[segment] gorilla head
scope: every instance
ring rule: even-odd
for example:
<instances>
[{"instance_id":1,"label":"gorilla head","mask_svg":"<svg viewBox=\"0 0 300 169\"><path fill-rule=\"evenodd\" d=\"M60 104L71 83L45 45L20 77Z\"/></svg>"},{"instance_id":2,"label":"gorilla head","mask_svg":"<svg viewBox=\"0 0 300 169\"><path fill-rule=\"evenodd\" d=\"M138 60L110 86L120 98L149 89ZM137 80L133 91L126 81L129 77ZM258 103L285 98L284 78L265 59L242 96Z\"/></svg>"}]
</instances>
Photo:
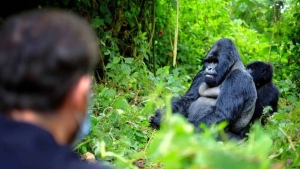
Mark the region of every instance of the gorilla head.
<instances>
[{"instance_id":1,"label":"gorilla head","mask_svg":"<svg viewBox=\"0 0 300 169\"><path fill-rule=\"evenodd\" d=\"M231 70L231 69L235 63L239 62L241 63L240 57L238 52L235 46L231 40L226 38L223 38L216 42L208 53L204 59L204 68L205 82L206 82L208 86L212 87L217 86L224 80L226 76Z\"/></svg>"},{"instance_id":2,"label":"gorilla head","mask_svg":"<svg viewBox=\"0 0 300 169\"><path fill-rule=\"evenodd\" d=\"M253 78L256 88L258 88L263 85L272 81L273 73L273 69L271 64L259 61L255 61L248 64L247 63L246 69L250 74Z\"/></svg>"}]
</instances>

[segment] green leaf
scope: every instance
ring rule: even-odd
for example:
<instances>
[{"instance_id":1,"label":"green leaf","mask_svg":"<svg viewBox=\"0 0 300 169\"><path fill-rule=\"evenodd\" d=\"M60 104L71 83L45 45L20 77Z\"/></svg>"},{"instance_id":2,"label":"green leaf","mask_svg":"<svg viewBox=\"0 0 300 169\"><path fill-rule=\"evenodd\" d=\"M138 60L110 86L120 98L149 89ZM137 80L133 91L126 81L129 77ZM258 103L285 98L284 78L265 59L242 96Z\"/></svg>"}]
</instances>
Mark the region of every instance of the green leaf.
<instances>
[{"instance_id":1,"label":"green leaf","mask_svg":"<svg viewBox=\"0 0 300 169\"><path fill-rule=\"evenodd\" d=\"M113 57L113 61L111 62L115 63L119 63L121 60L121 58L119 57Z\"/></svg>"},{"instance_id":2,"label":"green leaf","mask_svg":"<svg viewBox=\"0 0 300 169\"><path fill-rule=\"evenodd\" d=\"M113 89L111 88L109 89L105 88L108 90L104 90L100 93L104 95L104 97L108 97L108 98L112 97L116 95L116 91Z\"/></svg>"},{"instance_id":3,"label":"green leaf","mask_svg":"<svg viewBox=\"0 0 300 169\"><path fill-rule=\"evenodd\" d=\"M82 146L81 149L81 151L84 152L82 153L87 152L87 147L86 146Z\"/></svg>"},{"instance_id":4,"label":"green leaf","mask_svg":"<svg viewBox=\"0 0 300 169\"><path fill-rule=\"evenodd\" d=\"M248 6L246 3L241 3L239 7L239 9L241 12L245 12L247 10Z\"/></svg>"},{"instance_id":5,"label":"green leaf","mask_svg":"<svg viewBox=\"0 0 300 169\"><path fill-rule=\"evenodd\" d=\"M99 28L104 25L104 20L103 19L99 19L101 18L97 16L98 17L96 17L91 20L91 24L93 28Z\"/></svg>"},{"instance_id":6,"label":"green leaf","mask_svg":"<svg viewBox=\"0 0 300 169\"><path fill-rule=\"evenodd\" d=\"M121 109L125 111L129 109L130 107L127 101L124 97L119 97L114 101L113 106L115 109Z\"/></svg>"},{"instance_id":7,"label":"green leaf","mask_svg":"<svg viewBox=\"0 0 300 169\"><path fill-rule=\"evenodd\" d=\"M130 66L126 64L122 64L121 66L121 70L125 75L129 75L131 73L131 69Z\"/></svg>"},{"instance_id":8,"label":"green leaf","mask_svg":"<svg viewBox=\"0 0 300 169\"><path fill-rule=\"evenodd\" d=\"M125 62L125 63L130 64L128 63L133 63L134 59L135 58L124 58Z\"/></svg>"}]
</instances>

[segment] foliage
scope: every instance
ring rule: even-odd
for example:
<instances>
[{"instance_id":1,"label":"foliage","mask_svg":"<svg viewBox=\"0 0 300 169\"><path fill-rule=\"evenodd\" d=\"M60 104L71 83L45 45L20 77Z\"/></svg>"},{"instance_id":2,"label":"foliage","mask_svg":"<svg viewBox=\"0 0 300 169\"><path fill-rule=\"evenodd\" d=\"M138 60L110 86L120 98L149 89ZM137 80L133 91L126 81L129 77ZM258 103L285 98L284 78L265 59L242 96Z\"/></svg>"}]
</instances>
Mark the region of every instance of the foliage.
<instances>
[{"instance_id":1,"label":"foliage","mask_svg":"<svg viewBox=\"0 0 300 169\"><path fill-rule=\"evenodd\" d=\"M213 126L210 128L204 128L204 134L195 134L192 125L187 123L181 115L173 115L161 130L157 132L155 138L149 148L149 157L153 158L159 162L163 162L165 169L172 168L204 168L239 168L243 165L243 168L269 168L270 164L270 161L267 156L272 144L271 138L264 132L260 126L253 127L253 130L249 137L249 141L245 143L238 143L234 141L218 142L215 139L217 135L225 125L223 123L219 126Z\"/></svg>"},{"instance_id":2,"label":"foliage","mask_svg":"<svg viewBox=\"0 0 300 169\"><path fill-rule=\"evenodd\" d=\"M233 169L242 168L296 168L300 166L299 157L299 112L300 82L299 37L300 27L298 22L299 18L299 0L276 1L272 0L236 0L232 1L214 0L141 0L53 0L44 2L45 6L65 8L75 11L86 18L97 33L101 50L100 62L97 68L100 80L94 84L92 115L93 128L90 135L74 149L79 153L92 152L98 159L120 168L228 168ZM271 116L267 125L263 127L258 124L252 126L249 138L241 142L231 141L216 141L215 137L226 124L208 127L202 126L205 132L201 134L194 134L192 127L181 116L171 115L164 121L162 129L157 131L150 128L148 120L157 108L165 106L170 109L169 101L171 97L177 97L185 93L196 73L202 68L201 64L203 58L215 41L222 37L231 38L237 46L244 64L256 60L267 61L273 64L274 70L274 82L279 88L281 93L278 112ZM177 23L179 27L177 65L172 67L174 43L174 30ZM176 2L179 2L179 21L176 23Z\"/></svg>"},{"instance_id":3,"label":"foliage","mask_svg":"<svg viewBox=\"0 0 300 169\"><path fill-rule=\"evenodd\" d=\"M274 160L275 161L281 161L291 168L299 167L300 165L299 152L300 154L299 140L300 136L299 131L299 117L298 117L300 105L299 102L297 106L296 104L294 109L288 113L280 111L272 116L269 121L270 123L271 124L267 126L267 129L271 135L272 140L274 140L273 147L271 151L270 158Z\"/></svg>"},{"instance_id":4,"label":"foliage","mask_svg":"<svg viewBox=\"0 0 300 169\"><path fill-rule=\"evenodd\" d=\"M182 77L180 83L179 74L180 69L175 69L170 72L169 67L165 67L157 71L157 77L148 71L143 63L138 61L134 62L129 62L130 58L115 57L114 61L106 66L107 70L113 69L115 71L109 71L107 80L110 85L106 86L103 84L94 83L93 106L93 117L92 115L93 127L91 133L82 143L78 145L76 149L80 154L88 151L105 160L113 162L122 166L131 166L132 163L141 157L135 156L136 152L144 152L144 148L149 144L148 139L152 136L153 130L149 126L148 120L157 105L163 105L163 99L156 97L168 94L180 95L179 91L183 91L187 89L182 87L186 85L191 78L188 76ZM156 106L151 98L155 99ZM114 80L117 79L118 83ZM103 148L106 147L107 151ZM178 78L172 78L178 76ZM149 163L144 165L150 165Z\"/></svg>"},{"instance_id":5,"label":"foliage","mask_svg":"<svg viewBox=\"0 0 300 169\"><path fill-rule=\"evenodd\" d=\"M280 19L281 11L285 4L281 3L283 1L263 0L235 0L230 2L231 12L232 10L231 17L233 19L241 19L244 21L243 25L248 28L257 30L258 32L263 33L265 32L265 28L269 28L273 23L274 20L278 20Z\"/></svg>"},{"instance_id":6,"label":"foliage","mask_svg":"<svg viewBox=\"0 0 300 169\"><path fill-rule=\"evenodd\" d=\"M178 64L175 68L171 66L175 20L175 6L174 1L156 1L155 20L155 54L148 46L152 43L150 22L147 31L138 23L131 21L137 13L133 11L139 8L138 2L132 1L130 11L125 5L123 8L126 14L126 22L138 27L137 31L126 38L115 36L113 23L97 15L91 15L91 24L97 30L100 37L101 50L104 56L103 68L106 72L103 82L94 86L93 127L91 135L75 148L80 154L89 151L95 154L99 158L120 168L234 168L244 166L248 168L294 168L299 166L299 136L298 127L299 121L297 116L299 99L297 54L299 49L296 38L293 33L298 30L296 16L298 5L291 6L282 14L274 21L274 9L268 10L273 3L269 1L242 1L238 0L230 2L217 0L211 1L180 1L179 37L178 42ZM213 43L220 37L228 37L233 39L238 48L244 63L256 60L269 61L274 65L274 82L280 89L281 93L279 109L277 113L270 117L269 123L264 127L257 124L253 125L248 139L238 142L225 140L221 142L215 140L216 135L220 133L225 124L208 128L202 126L205 132L201 134L194 134L192 127L180 116L171 116L164 121L162 129L158 131L152 130L149 126L148 120L156 108L166 106L171 96L179 96L185 92L196 72L200 70L202 59ZM134 42L136 49L132 51L130 55L124 53L123 47L119 45L121 39L123 44L125 39L131 39L130 44ZM101 15L113 19L117 11L111 12L111 8L105 8L100 4ZM156 56L155 61L159 67L154 74L148 70L154 68L152 56ZM85 4L80 10L94 13L86 9L91 7ZM109 7L113 2L103 1L105 7ZM284 18L292 22L284 22ZM297 1L292 1L295 5ZM239 10L235 10L237 6Z\"/></svg>"}]
</instances>

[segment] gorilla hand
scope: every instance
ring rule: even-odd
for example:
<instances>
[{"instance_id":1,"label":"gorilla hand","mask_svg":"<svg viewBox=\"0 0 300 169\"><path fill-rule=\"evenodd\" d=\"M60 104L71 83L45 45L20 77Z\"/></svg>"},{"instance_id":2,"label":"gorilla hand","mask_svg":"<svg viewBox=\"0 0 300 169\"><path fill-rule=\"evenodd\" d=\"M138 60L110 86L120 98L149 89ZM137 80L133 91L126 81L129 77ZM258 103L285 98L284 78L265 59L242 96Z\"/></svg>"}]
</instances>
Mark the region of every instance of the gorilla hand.
<instances>
[{"instance_id":1,"label":"gorilla hand","mask_svg":"<svg viewBox=\"0 0 300 169\"><path fill-rule=\"evenodd\" d=\"M160 127L161 120L162 116L162 111L159 109L158 108L155 112L155 115L150 117L149 123L150 121L150 127L154 128L155 129L159 129Z\"/></svg>"}]
</instances>

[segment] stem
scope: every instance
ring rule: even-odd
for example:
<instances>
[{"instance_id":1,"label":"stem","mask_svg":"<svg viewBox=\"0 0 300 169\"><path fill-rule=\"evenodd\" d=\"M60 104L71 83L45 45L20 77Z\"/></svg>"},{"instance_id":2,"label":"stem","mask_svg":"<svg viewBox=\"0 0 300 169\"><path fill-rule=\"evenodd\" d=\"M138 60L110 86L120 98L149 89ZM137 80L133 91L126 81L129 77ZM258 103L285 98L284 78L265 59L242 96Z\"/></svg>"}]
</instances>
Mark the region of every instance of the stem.
<instances>
[{"instance_id":1,"label":"stem","mask_svg":"<svg viewBox=\"0 0 300 169\"><path fill-rule=\"evenodd\" d=\"M178 26L179 10L179 0L177 0L177 8L176 13L177 11L176 15L176 19L175 32L174 44L173 53L173 65L175 68L176 64L177 51L178 35Z\"/></svg>"}]
</instances>

